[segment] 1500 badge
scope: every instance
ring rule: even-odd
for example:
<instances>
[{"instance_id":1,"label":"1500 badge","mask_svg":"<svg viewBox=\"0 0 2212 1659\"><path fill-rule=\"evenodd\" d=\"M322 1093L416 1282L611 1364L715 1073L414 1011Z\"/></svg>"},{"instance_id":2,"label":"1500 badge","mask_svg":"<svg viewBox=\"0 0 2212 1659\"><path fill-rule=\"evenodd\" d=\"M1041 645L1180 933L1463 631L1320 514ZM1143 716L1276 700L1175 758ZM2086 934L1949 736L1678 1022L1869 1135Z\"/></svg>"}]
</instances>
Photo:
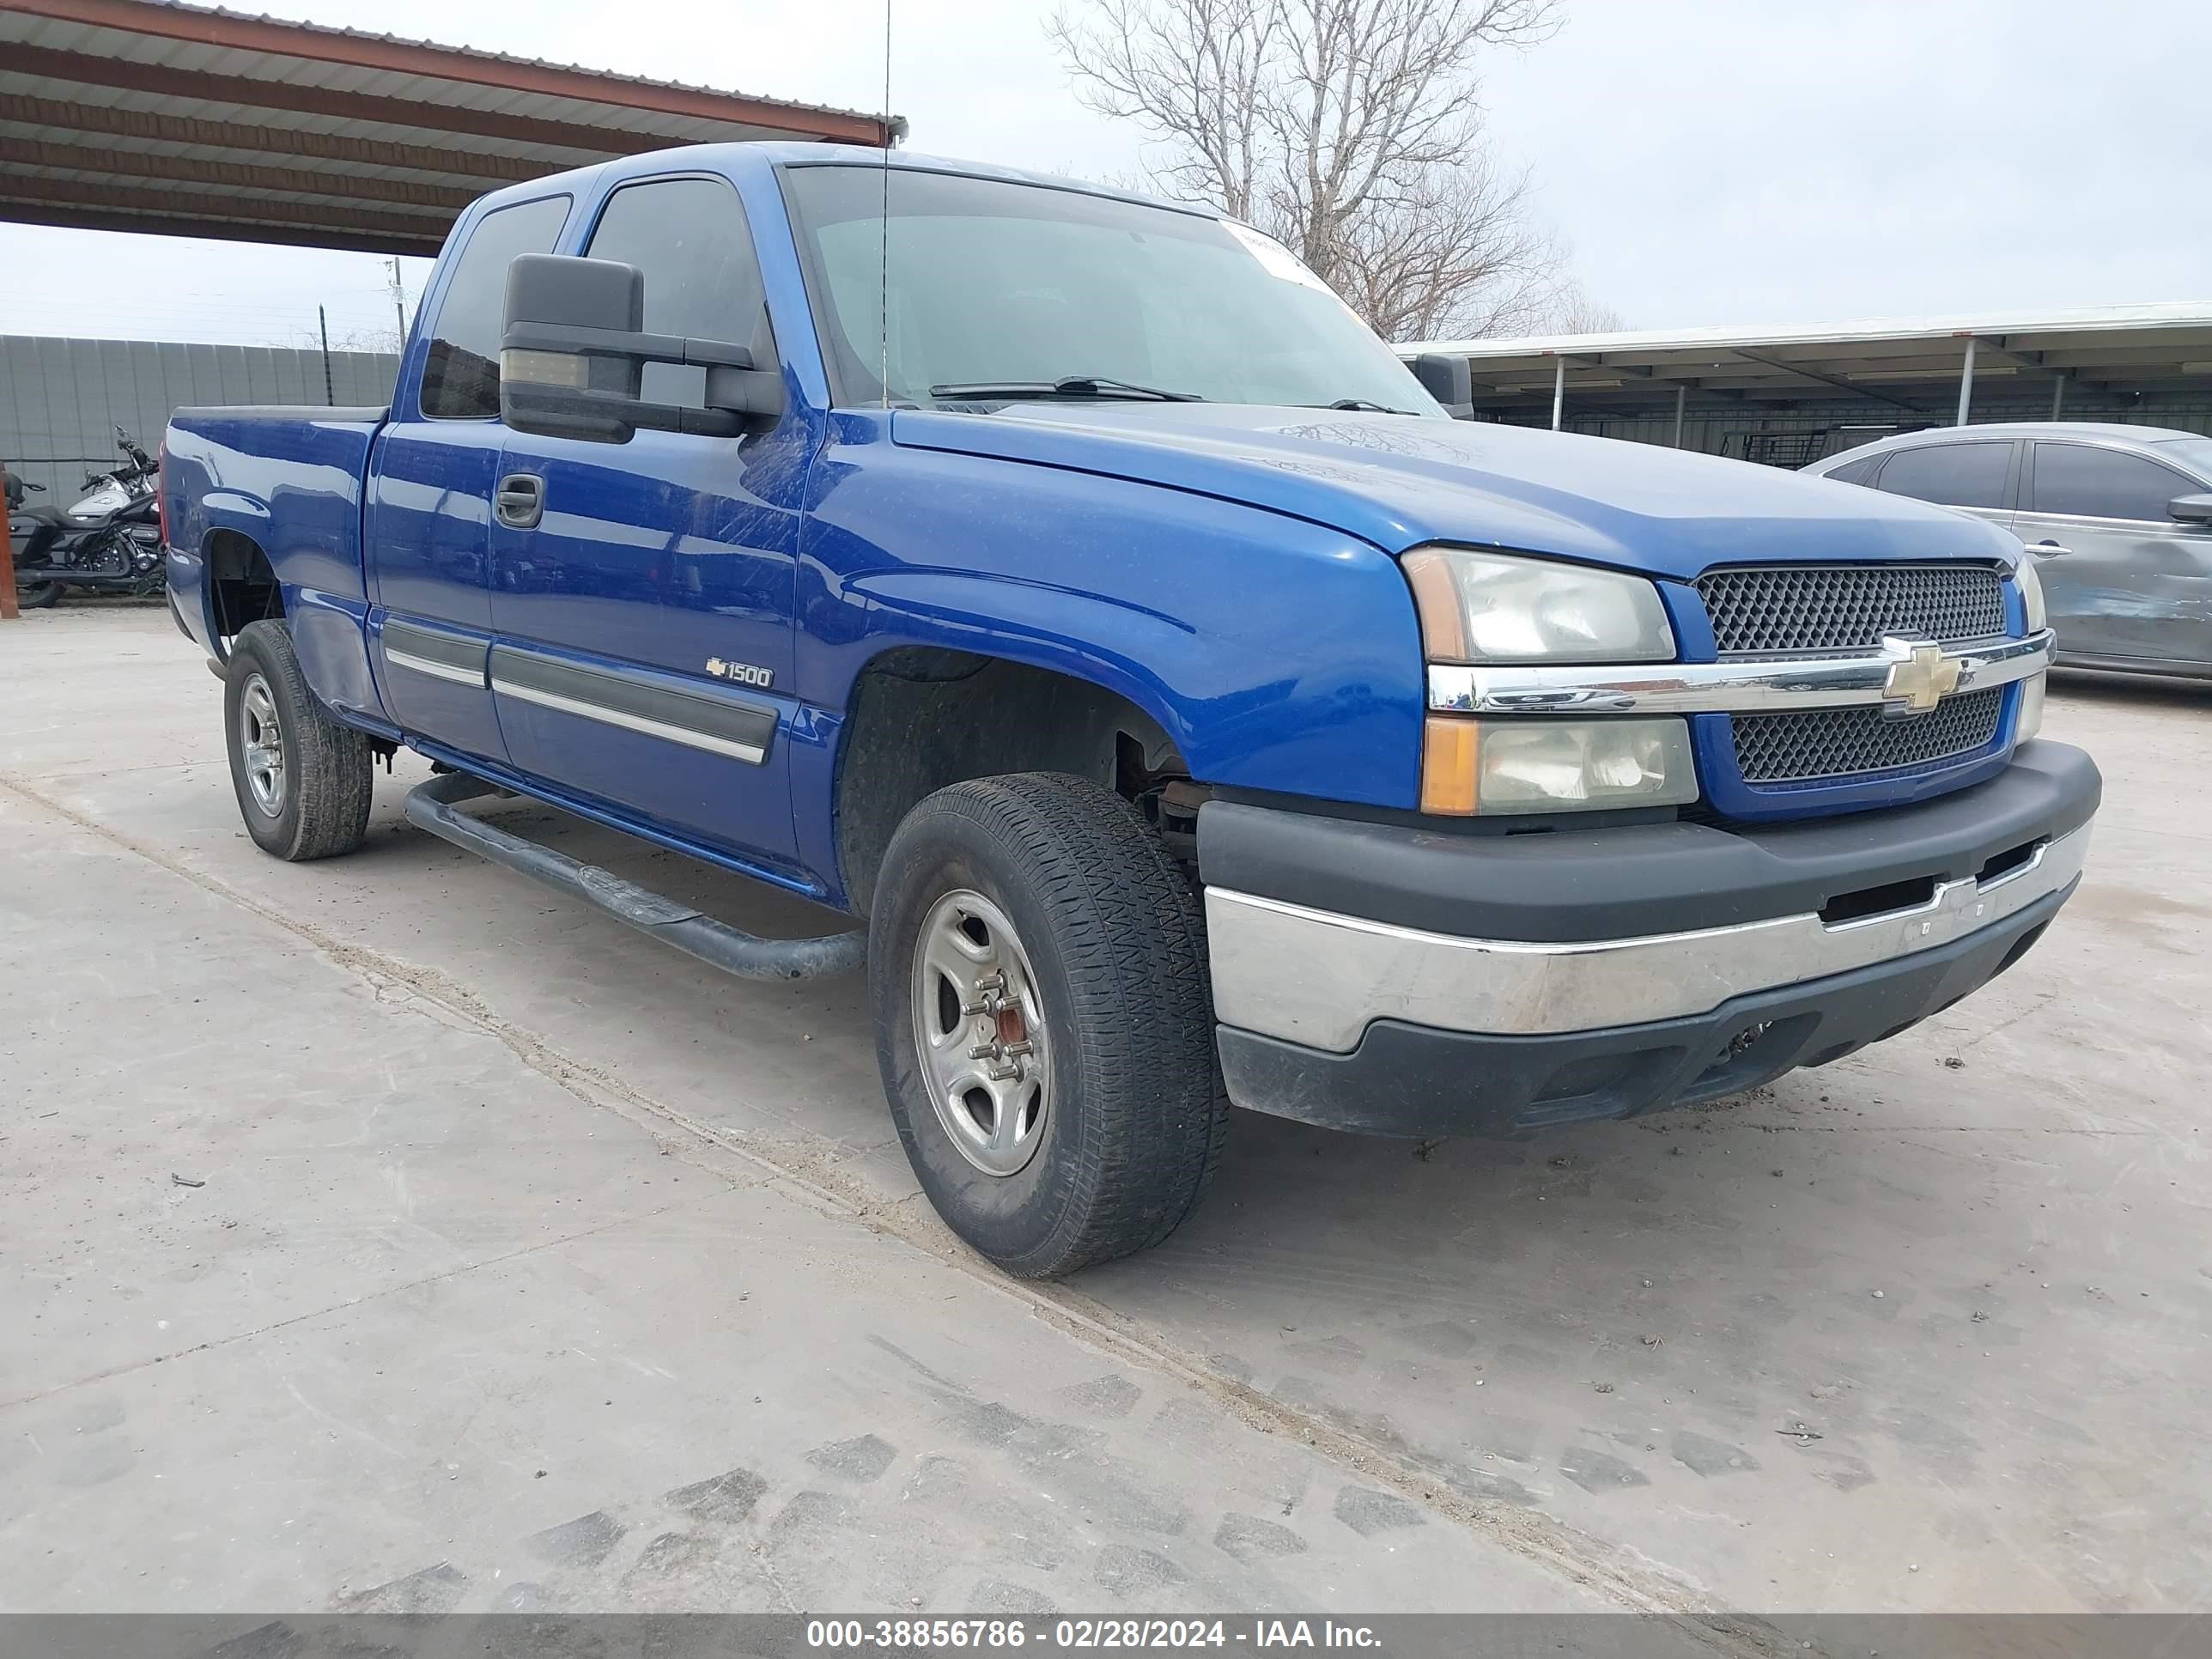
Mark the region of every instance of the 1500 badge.
<instances>
[{"instance_id":1,"label":"1500 badge","mask_svg":"<svg viewBox=\"0 0 2212 1659\"><path fill-rule=\"evenodd\" d=\"M771 686L773 678L772 670L748 664L726 660L717 657L708 659L704 668L708 675L732 682L765 690Z\"/></svg>"}]
</instances>

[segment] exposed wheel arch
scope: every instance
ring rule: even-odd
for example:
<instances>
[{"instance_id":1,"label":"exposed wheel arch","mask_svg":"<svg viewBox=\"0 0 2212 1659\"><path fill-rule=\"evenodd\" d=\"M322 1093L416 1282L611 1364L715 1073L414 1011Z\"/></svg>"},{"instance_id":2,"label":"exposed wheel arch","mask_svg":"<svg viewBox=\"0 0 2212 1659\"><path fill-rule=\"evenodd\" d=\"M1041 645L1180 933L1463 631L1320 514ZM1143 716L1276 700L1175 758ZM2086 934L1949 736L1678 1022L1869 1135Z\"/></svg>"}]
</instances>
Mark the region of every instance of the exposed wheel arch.
<instances>
[{"instance_id":1,"label":"exposed wheel arch","mask_svg":"<svg viewBox=\"0 0 2212 1659\"><path fill-rule=\"evenodd\" d=\"M1189 776L1184 758L1160 723L1123 695L1079 678L1002 658L939 647L901 647L873 658L855 681L840 741L836 777L836 837L840 873L848 903L857 914L868 914L882 858L902 820L923 799L955 782L1018 772L1054 771L1090 780L1148 808L1163 785Z\"/></svg>"},{"instance_id":2,"label":"exposed wheel arch","mask_svg":"<svg viewBox=\"0 0 2212 1659\"><path fill-rule=\"evenodd\" d=\"M202 548L210 589L210 620L217 637L233 640L253 622L281 620L284 615L282 589L265 550L250 537L240 531L224 528L210 531Z\"/></svg>"}]
</instances>

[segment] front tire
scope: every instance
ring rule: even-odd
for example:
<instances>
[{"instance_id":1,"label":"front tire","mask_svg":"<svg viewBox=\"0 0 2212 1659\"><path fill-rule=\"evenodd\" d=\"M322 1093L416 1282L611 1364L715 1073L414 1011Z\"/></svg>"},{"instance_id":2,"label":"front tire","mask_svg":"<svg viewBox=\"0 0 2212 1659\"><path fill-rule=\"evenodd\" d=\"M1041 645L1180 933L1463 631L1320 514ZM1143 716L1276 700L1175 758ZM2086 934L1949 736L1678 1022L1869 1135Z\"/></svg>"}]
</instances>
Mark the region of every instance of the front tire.
<instances>
[{"instance_id":1,"label":"front tire","mask_svg":"<svg viewBox=\"0 0 2212 1659\"><path fill-rule=\"evenodd\" d=\"M308 688L284 622L264 620L249 624L238 636L226 670L225 713L230 767L238 802L248 834L264 852L288 861L305 861L352 853L364 840L373 792L373 758L367 737L337 722Z\"/></svg>"},{"instance_id":2,"label":"front tire","mask_svg":"<svg viewBox=\"0 0 2212 1659\"><path fill-rule=\"evenodd\" d=\"M1191 887L1139 814L1112 792L1073 775L1025 774L957 783L924 799L898 829L879 872L871 921L870 976L879 1062L892 1115L917 1180L952 1231L1000 1267L1021 1278L1051 1278L1159 1243L1194 1211L1218 1164L1227 1120L1214 1054L1202 925Z\"/></svg>"}]
</instances>

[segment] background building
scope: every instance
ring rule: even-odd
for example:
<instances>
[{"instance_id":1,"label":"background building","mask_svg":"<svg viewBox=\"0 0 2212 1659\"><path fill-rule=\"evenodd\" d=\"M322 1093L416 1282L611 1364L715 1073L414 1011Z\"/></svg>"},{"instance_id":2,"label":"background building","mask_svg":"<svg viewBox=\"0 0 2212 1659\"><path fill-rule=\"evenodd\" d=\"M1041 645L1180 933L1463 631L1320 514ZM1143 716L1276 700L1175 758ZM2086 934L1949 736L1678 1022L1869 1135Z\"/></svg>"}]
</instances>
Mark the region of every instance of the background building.
<instances>
[{"instance_id":1,"label":"background building","mask_svg":"<svg viewBox=\"0 0 2212 1659\"><path fill-rule=\"evenodd\" d=\"M1473 375L1475 417L1680 447L1776 465L1797 465L1894 432L1968 422L2060 418L2127 422L2212 433L2212 304L2096 307L2049 313L1866 321L1822 328L1752 331L1735 327L1407 343L1396 348L1407 358L1430 352L1465 356Z\"/></svg>"}]
</instances>

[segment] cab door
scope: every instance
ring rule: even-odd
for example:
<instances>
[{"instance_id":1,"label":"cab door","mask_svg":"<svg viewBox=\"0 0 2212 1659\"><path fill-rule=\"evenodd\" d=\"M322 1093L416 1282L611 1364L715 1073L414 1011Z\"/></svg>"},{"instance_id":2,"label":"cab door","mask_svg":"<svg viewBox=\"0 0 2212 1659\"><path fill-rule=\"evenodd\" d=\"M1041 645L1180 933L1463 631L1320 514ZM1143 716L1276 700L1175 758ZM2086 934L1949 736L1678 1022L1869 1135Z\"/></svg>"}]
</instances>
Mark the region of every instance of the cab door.
<instances>
[{"instance_id":1,"label":"cab door","mask_svg":"<svg viewBox=\"0 0 2212 1659\"><path fill-rule=\"evenodd\" d=\"M2035 441L2029 481L2014 529L2035 562L2059 650L2069 656L2201 663L2212 656L2212 532L2201 524L2176 522L2166 511L2171 499L2203 491L2199 483L2154 460L2127 451L2077 441Z\"/></svg>"},{"instance_id":2,"label":"cab door","mask_svg":"<svg viewBox=\"0 0 2212 1659\"><path fill-rule=\"evenodd\" d=\"M431 296L391 416L371 454L362 538L372 604L371 642L387 713L405 730L470 755L497 760L505 756L486 673L492 623L489 558L493 489L507 434L499 422L499 343L507 267L516 255L551 251L567 220L571 198L562 194L501 207L483 216L470 230L440 291Z\"/></svg>"},{"instance_id":3,"label":"cab door","mask_svg":"<svg viewBox=\"0 0 2212 1659\"><path fill-rule=\"evenodd\" d=\"M497 580L490 682L512 763L652 826L762 864L788 868L795 851L784 739L797 705L790 696L798 537L813 429L796 402L776 429L738 439L642 430L620 446L507 432L491 536ZM628 181L611 193L580 252L635 266L643 274L646 331L749 344L762 367L778 362L750 234L737 192L725 179L690 173ZM704 407L705 370L649 364L641 392L647 401Z\"/></svg>"}]
</instances>

